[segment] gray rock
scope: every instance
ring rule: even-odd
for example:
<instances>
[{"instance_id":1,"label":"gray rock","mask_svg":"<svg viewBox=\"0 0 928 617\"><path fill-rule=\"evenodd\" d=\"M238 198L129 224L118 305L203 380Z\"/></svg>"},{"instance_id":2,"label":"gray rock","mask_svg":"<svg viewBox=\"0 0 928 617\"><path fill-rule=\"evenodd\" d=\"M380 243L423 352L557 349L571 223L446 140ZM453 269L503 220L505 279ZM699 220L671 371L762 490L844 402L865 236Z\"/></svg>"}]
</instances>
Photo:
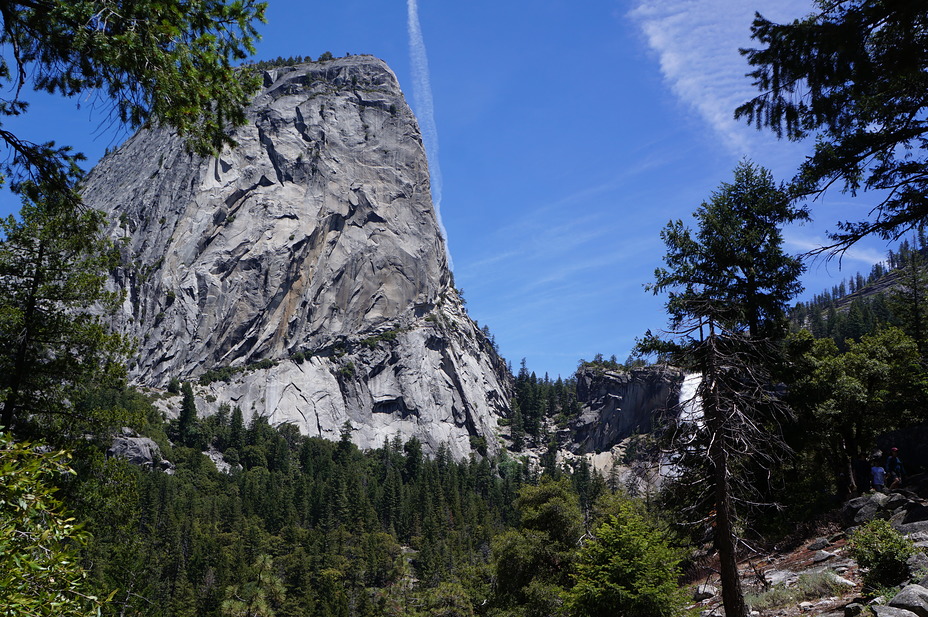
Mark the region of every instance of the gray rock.
<instances>
[{"instance_id":1,"label":"gray rock","mask_svg":"<svg viewBox=\"0 0 928 617\"><path fill-rule=\"evenodd\" d=\"M889 601L889 606L909 611L921 617L928 617L928 588L913 584L905 587Z\"/></svg>"},{"instance_id":2,"label":"gray rock","mask_svg":"<svg viewBox=\"0 0 928 617\"><path fill-rule=\"evenodd\" d=\"M813 555L812 559L813 563L819 563L837 556L833 553L823 550L819 550Z\"/></svg>"},{"instance_id":3,"label":"gray rock","mask_svg":"<svg viewBox=\"0 0 928 617\"><path fill-rule=\"evenodd\" d=\"M920 521L904 524L895 524L894 528L904 534L911 537L913 534L928 533L928 521Z\"/></svg>"},{"instance_id":4,"label":"gray rock","mask_svg":"<svg viewBox=\"0 0 928 617\"><path fill-rule=\"evenodd\" d=\"M709 584L703 584L695 587L693 594L693 602L700 602L715 597L719 592L717 587Z\"/></svg>"},{"instance_id":5,"label":"gray rock","mask_svg":"<svg viewBox=\"0 0 928 617\"><path fill-rule=\"evenodd\" d=\"M829 539L825 538L818 538L808 545L808 549L814 551L823 549L830 545Z\"/></svg>"},{"instance_id":6,"label":"gray rock","mask_svg":"<svg viewBox=\"0 0 928 617\"><path fill-rule=\"evenodd\" d=\"M851 588L855 587L856 585L854 582L837 574L832 572L830 575L831 580L836 584L842 587Z\"/></svg>"},{"instance_id":7,"label":"gray rock","mask_svg":"<svg viewBox=\"0 0 928 617\"><path fill-rule=\"evenodd\" d=\"M786 586L794 584L798 579L798 573L788 570L772 570L764 574L768 583L773 586L779 585Z\"/></svg>"},{"instance_id":8,"label":"gray rock","mask_svg":"<svg viewBox=\"0 0 928 617\"><path fill-rule=\"evenodd\" d=\"M126 459L131 464L148 468L152 468L156 465L160 465L162 461L159 447L153 440L143 437L136 437L116 436L107 452L107 456Z\"/></svg>"},{"instance_id":9,"label":"gray rock","mask_svg":"<svg viewBox=\"0 0 928 617\"><path fill-rule=\"evenodd\" d=\"M844 608L844 617L857 617L863 613L864 607L861 603L853 602L848 604Z\"/></svg>"},{"instance_id":10,"label":"gray rock","mask_svg":"<svg viewBox=\"0 0 928 617\"><path fill-rule=\"evenodd\" d=\"M116 326L140 342L131 377L138 384L164 388L172 377L195 381L210 369L239 371L196 390L200 414L214 413L222 403L242 407L246 420L259 413L275 424L291 422L306 434L338 439L346 420L355 428L351 439L361 447L381 446L386 439L418 437L433 454L444 443L455 458L469 455L472 445L484 442L489 452L499 451L497 419L509 414L510 376L490 341L467 315L453 285L444 240L431 202L428 166L419 129L390 68L371 56L353 56L329 62L268 71L248 115L249 124L233 132L238 145L208 159L188 154L180 136L164 129L142 130L97 165L84 185L86 205L106 212L113 222L109 232L122 252L122 266L114 273L113 288L127 293Z\"/></svg>"},{"instance_id":11,"label":"gray rock","mask_svg":"<svg viewBox=\"0 0 928 617\"><path fill-rule=\"evenodd\" d=\"M866 495L847 501L842 509L842 517L846 526L855 525L859 525L878 517L888 518L888 513L882 511L889 499L886 494L876 492L871 494Z\"/></svg>"},{"instance_id":12,"label":"gray rock","mask_svg":"<svg viewBox=\"0 0 928 617\"><path fill-rule=\"evenodd\" d=\"M872 605L871 608L875 617L918 617L917 614L905 609L890 606L876 605Z\"/></svg>"},{"instance_id":13,"label":"gray rock","mask_svg":"<svg viewBox=\"0 0 928 617\"><path fill-rule=\"evenodd\" d=\"M921 578L928 574L928 555L919 550L907 559L906 564L911 579Z\"/></svg>"},{"instance_id":14,"label":"gray rock","mask_svg":"<svg viewBox=\"0 0 928 617\"><path fill-rule=\"evenodd\" d=\"M222 453L212 448L201 453L213 462L218 472L228 474L233 470L233 466L227 462L225 460ZM241 469L241 465L236 465L236 468Z\"/></svg>"}]
</instances>

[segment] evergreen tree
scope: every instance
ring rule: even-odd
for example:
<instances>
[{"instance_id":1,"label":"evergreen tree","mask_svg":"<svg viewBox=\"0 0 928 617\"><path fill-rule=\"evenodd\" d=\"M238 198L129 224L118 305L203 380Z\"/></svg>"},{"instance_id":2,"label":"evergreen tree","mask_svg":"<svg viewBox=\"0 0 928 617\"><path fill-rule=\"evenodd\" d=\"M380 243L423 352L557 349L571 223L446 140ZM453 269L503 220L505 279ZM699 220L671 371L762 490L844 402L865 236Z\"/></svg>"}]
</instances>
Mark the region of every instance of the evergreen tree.
<instances>
[{"instance_id":1,"label":"evergreen tree","mask_svg":"<svg viewBox=\"0 0 928 617\"><path fill-rule=\"evenodd\" d=\"M831 248L844 248L871 233L894 239L923 222L928 212L928 128L923 121L928 103L928 7L922 1L885 2L881 0L819 0L817 13L787 24L776 24L758 15L752 24L752 35L763 47L741 51L755 70L750 74L760 94L737 109L736 116L795 141L816 135L815 152L801 165L796 178L797 189L804 193L821 193L837 182L843 182L843 189L854 194L860 189L883 191L872 220L840 223Z\"/></svg>"},{"instance_id":2,"label":"evergreen tree","mask_svg":"<svg viewBox=\"0 0 928 617\"><path fill-rule=\"evenodd\" d=\"M232 70L232 63L254 52L255 21L263 20L265 4L254 0L208 0L191 4L177 1L124 3L117 5L101 0L43 0L39 2L6 1L0 20L0 30L9 52L0 61L0 78L12 94L0 106L0 118L28 113L29 101L23 96L32 89L74 98L93 94L112 104L113 117L134 128L152 120L169 125L187 135L192 148L203 155L231 141L226 132L228 126L245 123L244 108L260 82L258 75ZM31 143L27 137L2 129L0 142L9 152L1 168L15 190L23 179L41 179L42 198L79 203L76 187L81 175L74 165L82 158L63 146Z\"/></svg>"},{"instance_id":3,"label":"evergreen tree","mask_svg":"<svg viewBox=\"0 0 928 617\"><path fill-rule=\"evenodd\" d=\"M687 599L676 583L680 574L681 554L670 547L669 540L629 503L620 504L618 512L597 528L593 541L584 544L579 556L574 586L566 592L566 614L576 617L611 617L615 615L630 616L669 617L682 614Z\"/></svg>"},{"instance_id":4,"label":"evergreen tree","mask_svg":"<svg viewBox=\"0 0 928 617\"><path fill-rule=\"evenodd\" d=\"M229 447L241 452L245 445L245 426L243 418L243 412L237 404L233 409L230 421L229 442Z\"/></svg>"},{"instance_id":5,"label":"evergreen tree","mask_svg":"<svg viewBox=\"0 0 928 617\"><path fill-rule=\"evenodd\" d=\"M555 480L545 477L538 486L526 486L520 490L516 505L520 513L521 525L518 530L511 530L498 535L493 542L495 581L493 596L493 606L527 617L538 617L557 613L561 606L563 592L568 587L576 556L575 547L583 532L582 517L577 497L571 490L568 479Z\"/></svg>"},{"instance_id":6,"label":"evergreen tree","mask_svg":"<svg viewBox=\"0 0 928 617\"><path fill-rule=\"evenodd\" d=\"M827 453L834 477L847 479L838 489L843 496L856 489L852 484L851 462L874 447L877 435L925 419L921 404L928 390L928 383L915 342L897 328L888 328L862 337L859 341L849 340L847 352L840 352L832 339L814 340L807 331L791 336L789 343L794 365L790 398L800 417L802 444L805 448L819 447Z\"/></svg>"},{"instance_id":7,"label":"evergreen tree","mask_svg":"<svg viewBox=\"0 0 928 617\"><path fill-rule=\"evenodd\" d=\"M928 356L928 262L920 251L909 251L902 266L898 284L891 291L889 295L889 307L901 326L914 340L922 357Z\"/></svg>"},{"instance_id":8,"label":"evergreen tree","mask_svg":"<svg viewBox=\"0 0 928 617\"><path fill-rule=\"evenodd\" d=\"M698 227L695 234L680 221L670 222L661 235L668 249L664 259L667 267L655 270L655 282L648 287L656 293L667 291L672 340L663 340L649 333L639 344L642 351L664 353L678 366L703 375L697 391L705 423L681 426L690 440L682 455L697 452L692 470L709 489L709 506L714 512L714 542L720 556L724 611L732 617L744 617L747 613L737 569L736 514L734 503L735 470L749 452L755 463L768 455L776 436L766 430L766 419L779 406L770 389L770 370L777 362L775 343L785 332L785 304L799 289L800 261L783 253L780 226L805 216L791 206L785 191L775 185L769 172L744 161L735 169L735 183L726 183L695 211Z\"/></svg>"},{"instance_id":9,"label":"evergreen tree","mask_svg":"<svg viewBox=\"0 0 928 617\"><path fill-rule=\"evenodd\" d=\"M0 229L5 237L0 242L0 391L3 395L0 425L16 429L28 418L57 424L56 428L47 427L43 432L49 435L60 435L62 421L84 420L87 428L96 421L95 430L106 430L112 421L104 422L102 416L79 418L74 403L80 392L95 388L119 386L124 375L123 361L129 349L128 341L108 328L100 315L89 313L90 309L114 310L119 298L105 289L107 272L115 263L116 255L111 244L104 238L102 213L89 210L76 210L60 200L40 200L41 194L36 185L23 185L24 200L20 216L0 220Z\"/></svg>"},{"instance_id":10,"label":"evergreen tree","mask_svg":"<svg viewBox=\"0 0 928 617\"><path fill-rule=\"evenodd\" d=\"M178 430L182 443L190 447L195 447L198 435L197 428L197 412L193 390L189 382L185 382L182 387L182 403L179 418Z\"/></svg>"},{"instance_id":11,"label":"evergreen tree","mask_svg":"<svg viewBox=\"0 0 928 617\"><path fill-rule=\"evenodd\" d=\"M222 605L222 614L226 617L274 617L275 613L274 607L279 605L284 601L285 591L281 580L275 571L273 560L269 555L263 554L258 556L251 568L250 580L242 585L234 585L229 587L226 592L226 598Z\"/></svg>"}]
</instances>

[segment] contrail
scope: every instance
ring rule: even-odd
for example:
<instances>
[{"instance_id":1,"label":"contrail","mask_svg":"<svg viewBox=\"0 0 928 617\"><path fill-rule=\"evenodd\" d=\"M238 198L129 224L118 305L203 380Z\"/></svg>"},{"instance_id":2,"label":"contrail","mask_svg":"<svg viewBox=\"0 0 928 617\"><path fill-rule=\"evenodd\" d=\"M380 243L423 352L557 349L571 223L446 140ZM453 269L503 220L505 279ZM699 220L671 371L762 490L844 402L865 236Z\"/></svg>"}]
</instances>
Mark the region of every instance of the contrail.
<instances>
[{"instance_id":1,"label":"contrail","mask_svg":"<svg viewBox=\"0 0 928 617\"><path fill-rule=\"evenodd\" d=\"M440 210L442 194L442 179L439 158L439 147L438 134L434 116L434 109L427 55L418 15L417 0L407 0L409 45L410 49L411 70L413 79L413 97L428 159L431 179L431 189L434 208L441 233L445 242L447 252L447 234L441 218ZM450 252L447 257L451 266Z\"/></svg>"}]
</instances>

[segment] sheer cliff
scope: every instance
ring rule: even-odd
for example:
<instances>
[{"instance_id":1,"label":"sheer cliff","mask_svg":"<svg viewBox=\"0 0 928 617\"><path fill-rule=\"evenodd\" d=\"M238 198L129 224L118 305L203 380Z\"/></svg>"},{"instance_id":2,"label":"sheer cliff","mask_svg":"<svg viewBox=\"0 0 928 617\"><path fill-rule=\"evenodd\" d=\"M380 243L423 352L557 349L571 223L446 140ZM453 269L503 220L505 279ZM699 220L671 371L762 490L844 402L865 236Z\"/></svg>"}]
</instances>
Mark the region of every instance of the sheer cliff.
<instances>
[{"instance_id":1,"label":"sheer cliff","mask_svg":"<svg viewBox=\"0 0 928 617\"><path fill-rule=\"evenodd\" d=\"M497 450L497 417L508 412L509 373L487 339L467 316L452 283L443 240L431 202L427 162L417 124L389 67L371 56L354 57L269 70L248 114L250 123L233 133L238 145L208 159L188 154L179 135L160 129L143 130L101 161L86 182L85 202L112 215L111 235L122 249L122 267L113 275L113 285L127 293L117 325L138 339L139 351L130 373L137 383L163 388L172 377L198 382L198 407L207 414L223 403L240 406L247 416L261 413L273 423L293 422L306 434L336 439L348 420L355 429L352 439L361 446L378 446L393 436L417 437L432 451L445 442L457 457L468 453L475 438Z\"/></svg>"}]
</instances>

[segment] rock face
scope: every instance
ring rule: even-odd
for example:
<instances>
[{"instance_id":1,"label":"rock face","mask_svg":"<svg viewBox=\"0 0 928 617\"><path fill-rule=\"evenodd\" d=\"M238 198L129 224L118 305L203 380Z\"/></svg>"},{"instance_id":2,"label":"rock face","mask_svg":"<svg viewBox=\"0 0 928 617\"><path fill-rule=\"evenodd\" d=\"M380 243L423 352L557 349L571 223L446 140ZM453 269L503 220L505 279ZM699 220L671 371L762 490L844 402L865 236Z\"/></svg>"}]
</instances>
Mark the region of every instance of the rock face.
<instances>
[{"instance_id":1,"label":"rock face","mask_svg":"<svg viewBox=\"0 0 928 617\"><path fill-rule=\"evenodd\" d=\"M106 453L107 457L123 458L131 464L150 469L156 468L173 474L174 465L169 461L162 459L160 449L156 443L149 438L136 436L131 430L124 428L122 434L114 436L113 440Z\"/></svg>"},{"instance_id":2,"label":"rock face","mask_svg":"<svg viewBox=\"0 0 928 617\"><path fill-rule=\"evenodd\" d=\"M660 366L652 366L624 372L605 370L587 367L577 373L577 398L582 406L582 414L570 424L575 449L586 452L600 452L608 450L627 437L650 432L661 425L661 421L671 413L676 413L683 376L680 371Z\"/></svg>"},{"instance_id":3,"label":"rock face","mask_svg":"<svg viewBox=\"0 0 928 617\"><path fill-rule=\"evenodd\" d=\"M85 201L112 216L111 234L121 247L123 262L113 283L127 294L117 325L139 340L139 354L130 374L140 384L163 388L172 377L199 381L197 409L208 414L223 403L240 406L247 417L261 413L273 423L293 422L306 434L337 439L347 420L356 428L351 438L362 447L380 446L389 437L418 438L433 452L444 441L456 457L468 454L472 437L484 437L491 451L498 450L496 417L508 413L510 382L504 363L465 312L452 284L442 237L431 202L427 162L418 127L388 66L371 56L354 56L333 61L273 69L264 74L265 86L248 112L249 124L233 133L239 145L209 159L188 154L180 136L162 129L143 130L101 161L87 180Z\"/></svg>"}]
</instances>

